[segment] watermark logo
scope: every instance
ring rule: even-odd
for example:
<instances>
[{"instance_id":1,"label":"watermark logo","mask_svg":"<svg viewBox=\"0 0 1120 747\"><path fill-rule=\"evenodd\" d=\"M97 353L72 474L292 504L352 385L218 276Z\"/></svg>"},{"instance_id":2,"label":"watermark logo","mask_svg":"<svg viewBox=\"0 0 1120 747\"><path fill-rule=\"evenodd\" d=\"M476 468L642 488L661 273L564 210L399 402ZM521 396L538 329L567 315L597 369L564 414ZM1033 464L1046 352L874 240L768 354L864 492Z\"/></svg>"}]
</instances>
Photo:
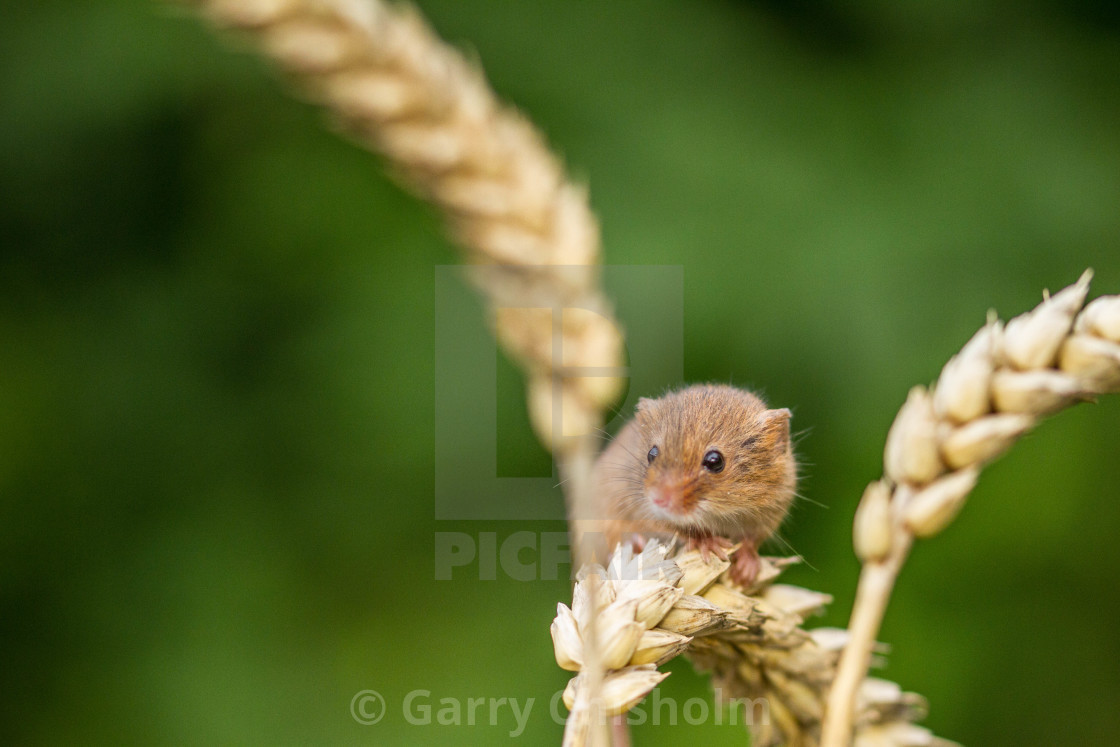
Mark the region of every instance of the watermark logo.
<instances>
[{"instance_id":1,"label":"watermark logo","mask_svg":"<svg viewBox=\"0 0 1120 747\"><path fill-rule=\"evenodd\" d=\"M463 266L439 266L435 274L435 519L442 520L564 520L564 506L554 465L550 475L535 477L498 477L497 344L485 321L487 313L464 279ZM533 285L535 271L550 281L542 286L585 287L587 273L600 273L625 326L628 363L624 368L570 369L564 367L563 318L598 313L597 309L581 308L559 295L553 300L515 295L498 303L494 313L551 320L553 369L562 377L604 377L629 379L629 393L618 409L618 420L629 420L639 395L655 393L681 380L683 372L683 268L679 266L637 266L514 268L487 265L469 268L476 281L490 287L522 288ZM565 424L555 417L551 426L556 434L567 435Z\"/></svg>"},{"instance_id":2,"label":"watermark logo","mask_svg":"<svg viewBox=\"0 0 1120 747\"><path fill-rule=\"evenodd\" d=\"M504 697L500 698L484 697L463 699L442 697L434 704L431 690L414 690L406 695L402 704L402 715L407 723L417 726L426 726L435 723L447 726L486 724L496 726L512 717L514 725L508 735L515 738L523 734L536 699L532 697L522 700Z\"/></svg>"},{"instance_id":3,"label":"watermark logo","mask_svg":"<svg viewBox=\"0 0 1120 747\"><path fill-rule=\"evenodd\" d=\"M430 689L416 689L405 694L400 703L400 718L410 726L486 726L507 728L511 739L521 736L530 722L537 702L536 697L437 697ZM692 697L680 702L672 697L663 697L658 687L646 699L627 712L626 720L629 725L674 726L682 723L692 726L704 724L757 726L770 724L769 701L765 698L724 698L721 689L715 689L715 704L708 698ZM357 692L350 702L350 714L357 723L369 726L380 722L388 710L385 699L376 691L367 689ZM563 706L563 690L558 690L549 698L547 715L553 724L563 725L566 719ZM609 720L604 708L592 709L598 719Z\"/></svg>"},{"instance_id":4,"label":"watermark logo","mask_svg":"<svg viewBox=\"0 0 1120 747\"><path fill-rule=\"evenodd\" d=\"M387 712L386 702L382 695L376 691L367 689L357 692L351 700L350 705L350 712L353 719L358 723L364 725L374 725L380 722Z\"/></svg>"},{"instance_id":5,"label":"watermark logo","mask_svg":"<svg viewBox=\"0 0 1120 747\"><path fill-rule=\"evenodd\" d=\"M569 533L564 531L544 531L536 532L521 530L504 536L492 531L482 531L475 533L452 531L434 533L434 577L438 582L466 578L482 581L494 581L498 578L524 582L541 580L554 581L562 578L573 579L577 569L572 566L573 549ZM580 538L586 552L606 544L603 535L587 531ZM634 573L633 578L641 578L642 567L635 565L627 569Z\"/></svg>"},{"instance_id":6,"label":"watermark logo","mask_svg":"<svg viewBox=\"0 0 1120 747\"><path fill-rule=\"evenodd\" d=\"M436 580L453 580L457 568L462 572L472 567L477 568L477 580L495 580L499 577L520 581L554 580L571 575L570 546L568 532L541 532L519 531L499 540L497 532L480 532L474 535L463 532L435 532L434 564Z\"/></svg>"}]
</instances>

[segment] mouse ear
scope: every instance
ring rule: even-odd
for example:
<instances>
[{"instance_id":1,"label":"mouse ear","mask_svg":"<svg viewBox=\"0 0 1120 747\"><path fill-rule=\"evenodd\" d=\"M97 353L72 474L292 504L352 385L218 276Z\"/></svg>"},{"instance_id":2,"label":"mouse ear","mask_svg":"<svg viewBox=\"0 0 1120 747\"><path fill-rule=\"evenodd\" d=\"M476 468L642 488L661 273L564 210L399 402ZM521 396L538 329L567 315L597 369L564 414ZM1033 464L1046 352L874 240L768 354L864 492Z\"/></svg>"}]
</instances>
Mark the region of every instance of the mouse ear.
<instances>
[{"instance_id":1,"label":"mouse ear","mask_svg":"<svg viewBox=\"0 0 1120 747\"><path fill-rule=\"evenodd\" d=\"M762 420L766 429L775 431L778 435L777 441L788 443L790 440L790 421L792 414L788 408L766 410L762 415Z\"/></svg>"}]
</instances>

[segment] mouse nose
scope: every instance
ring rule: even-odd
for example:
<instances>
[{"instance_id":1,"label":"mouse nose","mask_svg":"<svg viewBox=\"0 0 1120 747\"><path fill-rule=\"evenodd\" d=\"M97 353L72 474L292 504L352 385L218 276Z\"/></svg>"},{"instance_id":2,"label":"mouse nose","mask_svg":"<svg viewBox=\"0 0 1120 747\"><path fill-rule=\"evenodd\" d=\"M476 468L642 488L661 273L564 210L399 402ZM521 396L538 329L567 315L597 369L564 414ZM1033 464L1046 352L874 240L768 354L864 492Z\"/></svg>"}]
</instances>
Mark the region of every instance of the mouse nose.
<instances>
[{"instance_id":1,"label":"mouse nose","mask_svg":"<svg viewBox=\"0 0 1120 747\"><path fill-rule=\"evenodd\" d=\"M684 512L687 497L685 487L675 483L662 483L652 487L649 494L651 502L659 509L672 513L680 513Z\"/></svg>"},{"instance_id":2,"label":"mouse nose","mask_svg":"<svg viewBox=\"0 0 1120 747\"><path fill-rule=\"evenodd\" d=\"M679 491L669 486L654 487L651 491L651 499L654 504L660 508L667 509L679 502Z\"/></svg>"}]
</instances>

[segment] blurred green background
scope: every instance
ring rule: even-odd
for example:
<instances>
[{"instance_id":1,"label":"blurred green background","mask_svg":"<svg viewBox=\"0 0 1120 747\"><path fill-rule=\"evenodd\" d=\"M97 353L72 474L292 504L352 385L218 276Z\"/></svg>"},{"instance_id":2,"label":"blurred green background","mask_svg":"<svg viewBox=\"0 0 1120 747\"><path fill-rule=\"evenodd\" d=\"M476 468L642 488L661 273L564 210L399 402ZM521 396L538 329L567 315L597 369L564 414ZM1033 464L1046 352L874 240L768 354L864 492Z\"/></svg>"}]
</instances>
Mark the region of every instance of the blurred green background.
<instances>
[{"instance_id":1,"label":"blurred green background","mask_svg":"<svg viewBox=\"0 0 1120 747\"><path fill-rule=\"evenodd\" d=\"M400 700L419 687L439 697L537 698L522 744L560 743L546 704L568 677L554 665L547 629L567 581L480 580L478 566L434 581L435 532L558 531L557 523L436 522L433 510L434 266L457 261L433 213L386 180L376 158L331 135L320 112L293 99L278 75L189 16L155 2L5 2L0 34L0 736L2 744L469 744L505 742L515 723L507 710L494 726L409 726ZM499 93L525 110L591 189L610 263L684 267L684 376L756 386L796 414L807 497L784 534L811 563L789 579L837 596L826 624L845 624L858 569L850 550L850 520L865 483L880 474L883 437L909 386L930 381L994 306L1006 319L1095 267L1094 294L1120 291L1120 14L1110 2L718 2L478 2L431 0L419 4L443 36L478 55ZM943 536L918 547L895 595L881 638L894 646L886 676L930 697L933 730L971 745L1115 744L1120 728L1120 460L1117 453L1120 402L1113 398L1060 415L988 470L959 521ZM500 364L499 474L547 476L550 465L529 434L513 367ZM636 744L744 744L735 726L637 728ZM352 695L365 688L381 691L390 707L380 725L360 726L348 714ZM707 693L707 683L680 660L660 691L681 701Z\"/></svg>"}]
</instances>

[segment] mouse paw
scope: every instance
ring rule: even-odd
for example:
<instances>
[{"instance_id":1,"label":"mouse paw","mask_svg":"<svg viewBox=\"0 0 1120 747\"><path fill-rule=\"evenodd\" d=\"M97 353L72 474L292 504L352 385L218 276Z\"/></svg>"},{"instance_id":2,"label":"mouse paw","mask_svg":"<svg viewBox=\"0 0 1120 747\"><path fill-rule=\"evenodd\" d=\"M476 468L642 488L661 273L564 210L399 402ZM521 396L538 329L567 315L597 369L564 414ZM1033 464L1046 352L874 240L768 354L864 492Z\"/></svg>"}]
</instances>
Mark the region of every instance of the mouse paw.
<instances>
[{"instance_id":1,"label":"mouse paw","mask_svg":"<svg viewBox=\"0 0 1120 747\"><path fill-rule=\"evenodd\" d=\"M647 538L643 535L636 533L630 534L628 540L634 553L640 554L644 549L647 543Z\"/></svg>"},{"instance_id":2,"label":"mouse paw","mask_svg":"<svg viewBox=\"0 0 1120 747\"><path fill-rule=\"evenodd\" d=\"M744 543L735 554L730 568L728 572L730 579L745 590L751 588L757 579L761 568L761 563L757 548L752 545Z\"/></svg>"},{"instance_id":3,"label":"mouse paw","mask_svg":"<svg viewBox=\"0 0 1120 747\"><path fill-rule=\"evenodd\" d=\"M735 544L726 538L710 534L704 535L693 535L688 537L688 550L700 550L702 559L706 563L710 562L711 555L715 555L719 560L728 561L728 552Z\"/></svg>"}]
</instances>

